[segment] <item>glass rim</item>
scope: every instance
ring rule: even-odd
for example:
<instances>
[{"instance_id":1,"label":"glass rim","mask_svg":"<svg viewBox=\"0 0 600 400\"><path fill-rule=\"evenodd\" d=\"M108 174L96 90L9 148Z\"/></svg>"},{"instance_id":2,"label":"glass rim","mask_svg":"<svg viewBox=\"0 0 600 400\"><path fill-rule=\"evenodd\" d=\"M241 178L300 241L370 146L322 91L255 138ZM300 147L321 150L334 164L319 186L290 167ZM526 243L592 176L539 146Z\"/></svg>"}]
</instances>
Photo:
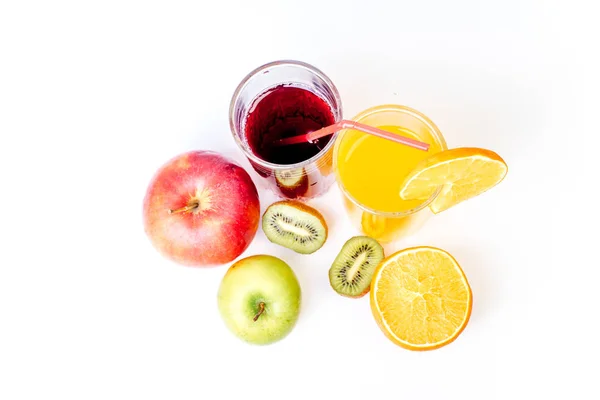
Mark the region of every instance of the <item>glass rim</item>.
<instances>
[{"instance_id":1,"label":"glass rim","mask_svg":"<svg viewBox=\"0 0 600 400\"><path fill-rule=\"evenodd\" d=\"M333 159L333 164L339 189L351 202L361 209L370 213L378 216L398 218L411 215L427 207L439 194L443 188L443 185L439 186L435 192L425 201L412 209L400 211L382 211L373 209L361 203L346 189L340 176L337 164L339 146L343 139L347 131L352 129L345 129L340 131L334 148ZM362 111L351 120L359 122L369 116L377 113L389 111L409 114L418 119L430 129L435 139L439 141L442 151L447 149L447 145L444 137L438 127L425 115L417 110L407 106L394 104L385 104L371 107Z\"/></svg>"},{"instance_id":2,"label":"glass rim","mask_svg":"<svg viewBox=\"0 0 600 400\"><path fill-rule=\"evenodd\" d=\"M234 114L235 106L242 92L249 83L252 78L265 70L273 67L292 66L303 68L314 74L324 81L333 95L337 104L337 109L340 115L335 117L335 122L339 122L343 117L343 112L341 98L337 88L333 83L329 77L313 65L301 61L284 59L270 62L262 65L256 68L247 74L238 85L234 92L230 102L229 111L229 121L231 133L237 145L242 151L246 157L263 168L267 168L273 170L282 170L303 168L312 163L317 161L325 155L335 144L339 131L332 134L330 139L323 149L309 159L292 164L277 164L266 161L246 149L237 132L234 120Z\"/></svg>"}]
</instances>

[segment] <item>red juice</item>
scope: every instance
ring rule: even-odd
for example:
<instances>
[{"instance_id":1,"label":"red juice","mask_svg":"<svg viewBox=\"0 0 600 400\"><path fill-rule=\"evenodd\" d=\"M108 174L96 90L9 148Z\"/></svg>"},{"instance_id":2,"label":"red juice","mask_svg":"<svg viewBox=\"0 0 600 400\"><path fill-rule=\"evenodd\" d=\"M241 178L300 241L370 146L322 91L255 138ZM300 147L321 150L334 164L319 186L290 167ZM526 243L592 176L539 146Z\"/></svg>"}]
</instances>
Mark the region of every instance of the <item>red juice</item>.
<instances>
[{"instance_id":1,"label":"red juice","mask_svg":"<svg viewBox=\"0 0 600 400\"><path fill-rule=\"evenodd\" d=\"M342 108L341 99L333 82L321 71L309 64L293 60L278 60L261 66L255 69L242 80L235 90L230 103L229 114L230 127L235 141L248 160L251 166L261 178L260 182L279 196L287 198L310 199L324 194L336 180L333 168L333 146L336 134L318 140L314 142L282 146L275 146L277 140L311 132L332 124L342 119Z\"/></svg>"},{"instance_id":2,"label":"red juice","mask_svg":"<svg viewBox=\"0 0 600 400\"><path fill-rule=\"evenodd\" d=\"M335 118L329 105L322 98L308 90L298 87L280 85L264 93L255 103L246 120L245 133L248 145L253 153L267 162L286 165L298 163L309 159L319 153L327 144L331 138L331 135L313 142L276 147L272 144L280 139L308 133L335 123Z\"/></svg>"}]
</instances>

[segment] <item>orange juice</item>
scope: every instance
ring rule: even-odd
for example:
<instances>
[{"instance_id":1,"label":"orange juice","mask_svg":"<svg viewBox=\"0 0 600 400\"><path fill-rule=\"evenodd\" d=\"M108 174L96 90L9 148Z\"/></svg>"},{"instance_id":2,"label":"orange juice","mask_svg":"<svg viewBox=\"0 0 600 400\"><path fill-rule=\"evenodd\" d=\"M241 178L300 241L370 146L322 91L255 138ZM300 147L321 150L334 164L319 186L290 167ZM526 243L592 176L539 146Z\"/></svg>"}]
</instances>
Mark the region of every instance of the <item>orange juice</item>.
<instances>
[{"instance_id":1,"label":"orange juice","mask_svg":"<svg viewBox=\"0 0 600 400\"><path fill-rule=\"evenodd\" d=\"M336 143L334 158L340 187L344 193L346 209L355 224L366 234L384 242L390 241L410 233L422 223L428 212L426 208L428 202L420 200L403 200L399 193L405 177L422 159L447 148L443 137L435 125L426 117L415 110L402 106L387 105L371 108L358 115L353 120L394 133L419 140L430 144L430 151L423 151L355 130L348 130L341 132Z\"/></svg>"}]
</instances>

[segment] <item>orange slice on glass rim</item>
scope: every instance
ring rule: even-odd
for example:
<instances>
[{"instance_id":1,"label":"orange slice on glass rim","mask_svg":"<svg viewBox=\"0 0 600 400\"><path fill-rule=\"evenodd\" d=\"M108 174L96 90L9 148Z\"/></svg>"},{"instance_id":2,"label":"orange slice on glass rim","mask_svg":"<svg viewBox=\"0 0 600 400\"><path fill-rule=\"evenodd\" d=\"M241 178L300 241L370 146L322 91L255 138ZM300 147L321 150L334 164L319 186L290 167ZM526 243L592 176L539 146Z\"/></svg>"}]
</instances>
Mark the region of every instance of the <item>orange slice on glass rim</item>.
<instances>
[{"instance_id":1,"label":"orange slice on glass rim","mask_svg":"<svg viewBox=\"0 0 600 400\"><path fill-rule=\"evenodd\" d=\"M389 339L396 344L410 350L432 350L448 344L455 340L465 328L470 318L472 306L472 293L466 277L456 260L446 251L432 247L415 247L400 251L384 259L376 269L372 279L370 293L370 302L373 315L380 328Z\"/></svg>"},{"instance_id":2,"label":"orange slice on glass rim","mask_svg":"<svg viewBox=\"0 0 600 400\"><path fill-rule=\"evenodd\" d=\"M439 213L461 202L476 196L490 189L502 181L507 174L508 168L503 159L493 151L479 148L456 148L437 153L421 161L405 179L399 194L404 200L426 200L441 186L441 191L428 207L435 213Z\"/></svg>"}]
</instances>

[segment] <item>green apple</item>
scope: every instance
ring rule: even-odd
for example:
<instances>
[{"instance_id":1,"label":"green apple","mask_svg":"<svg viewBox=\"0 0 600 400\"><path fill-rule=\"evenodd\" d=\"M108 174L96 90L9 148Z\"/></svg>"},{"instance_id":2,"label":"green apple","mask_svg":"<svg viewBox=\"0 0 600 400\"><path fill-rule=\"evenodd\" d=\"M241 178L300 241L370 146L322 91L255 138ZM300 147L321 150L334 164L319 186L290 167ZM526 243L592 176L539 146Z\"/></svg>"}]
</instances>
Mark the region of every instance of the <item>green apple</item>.
<instances>
[{"instance_id":1,"label":"green apple","mask_svg":"<svg viewBox=\"0 0 600 400\"><path fill-rule=\"evenodd\" d=\"M218 293L218 305L220 313L228 329L241 339L253 344L270 344L283 338L292 330L299 316L301 301L301 289L295 274L288 264L276 257L265 255L256 255L239 260L230 267L223 278Z\"/></svg>"}]
</instances>

